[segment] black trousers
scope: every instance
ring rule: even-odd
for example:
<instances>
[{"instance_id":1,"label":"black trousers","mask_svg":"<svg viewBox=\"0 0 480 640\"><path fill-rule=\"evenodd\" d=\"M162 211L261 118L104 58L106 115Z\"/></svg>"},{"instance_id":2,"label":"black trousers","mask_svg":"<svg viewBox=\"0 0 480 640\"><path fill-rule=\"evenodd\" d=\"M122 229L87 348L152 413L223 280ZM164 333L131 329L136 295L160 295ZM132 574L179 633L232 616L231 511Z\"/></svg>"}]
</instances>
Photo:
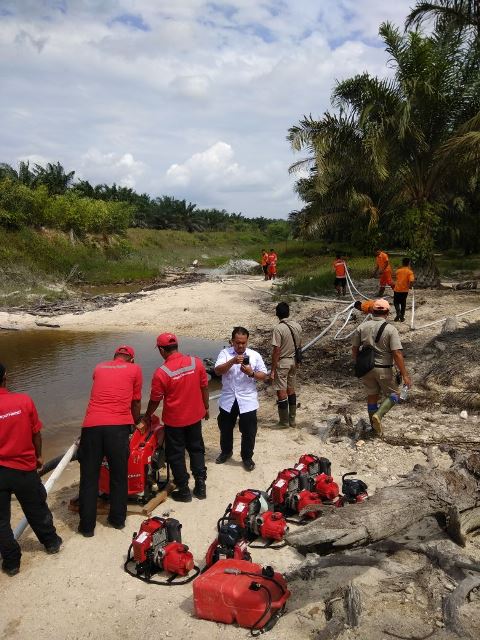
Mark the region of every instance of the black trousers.
<instances>
[{"instance_id":1,"label":"black trousers","mask_svg":"<svg viewBox=\"0 0 480 640\"><path fill-rule=\"evenodd\" d=\"M406 304L408 292L394 292L394 304L398 318L405 318Z\"/></svg>"},{"instance_id":2,"label":"black trousers","mask_svg":"<svg viewBox=\"0 0 480 640\"><path fill-rule=\"evenodd\" d=\"M122 525L125 521L126 517L128 493L128 468L130 425L113 425L82 428L78 457L80 464L80 481L79 504L80 523L79 528L84 532L91 532L95 529L100 466L105 455L109 466L110 478L110 502L109 519L113 524Z\"/></svg>"},{"instance_id":3,"label":"black trousers","mask_svg":"<svg viewBox=\"0 0 480 640\"><path fill-rule=\"evenodd\" d=\"M185 459L185 450L188 452L190 460L190 467L193 477L206 479L205 452L205 448L202 433L202 429L201 420L196 423L182 427L174 427L165 425L165 447L166 459L172 472L174 483L179 487L188 485L189 475L187 471Z\"/></svg>"},{"instance_id":4,"label":"black trousers","mask_svg":"<svg viewBox=\"0 0 480 640\"><path fill-rule=\"evenodd\" d=\"M256 410L243 413L240 412L237 400L236 399L229 413L221 408L217 420L220 431L220 445L222 453L230 454L233 450L233 433L238 416L239 418L239 428L241 435L241 454L242 460L249 460L253 457L257 428L257 414Z\"/></svg>"},{"instance_id":5,"label":"black trousers","mask_svg":"<svg viewBox=\"0 0 480 640\"><path fill-rule=\"evenodd\" d=\"M21 553L20 547L14 538L13 532L10 525L11 509L11 495L15 495L26 517L29 524L40 542L47 547L54 545L59 541L59 537L54 526L51 512L46 502L46 491L36 471L23 471L6 467L0 465L0 550L3 560L3 568L8 569L16 568L20 565Z\"/></svg>"}]
</instances>

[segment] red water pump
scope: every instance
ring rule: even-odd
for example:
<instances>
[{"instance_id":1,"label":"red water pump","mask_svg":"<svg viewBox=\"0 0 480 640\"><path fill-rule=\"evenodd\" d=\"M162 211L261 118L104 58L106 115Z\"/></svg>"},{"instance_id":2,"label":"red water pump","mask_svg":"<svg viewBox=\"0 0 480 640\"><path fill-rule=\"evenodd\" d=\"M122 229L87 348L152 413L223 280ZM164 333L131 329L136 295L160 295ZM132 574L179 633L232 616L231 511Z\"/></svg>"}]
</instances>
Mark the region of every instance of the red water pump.
<instances>
[{"instance_id":1,"label":"red water pump","mask_svg":"<svg viewBox=\"0 0 480 640\"><path fill-rule=\"evenodd\" d=\"M217 524L218 536L212 543L207 551L205 560L206 568L210 567L216 562L222 559L251 560L251 556L248 550L248 544L245 537L244 529L234 522L229 521L228 518L222 517Z\"/></svg>"},{"instance_id":2,"label":"red water pump","mask_svg":"<svg viewBox=\"0 0 480 640\"><path fill-rule=\"evenodd\" d=\"M160 490L167 484L168 480L161 480L160 471L165 465L164 440L164 427L156 415L151 418L150 428L142 435L136 428L130 439L129 449L130 453L128 461L128 495L130 499L134 499L141 504L145 504ZM108 496L110 492L110 476L108 462L104 459L100 470L99 487L99 494Z\"/></svg>"},{"instance_id":3,"label":"red water pump","mask_svg":"<svg viewBox=\"0 0 480 640\"><path fill-rule=\"evenodd\" d=\"M302 488L303 480L301 472L297 469L292 469L288 468L280 471L270 488L270 499L273 504L275 509L285 513L299 513L310 506L322 504L321 500L316 493ZM319 514L313 510L305 514L307 518L314 519Z\"/></svg>"},{"instance_id":4,"label":"red water pump","mask_svg":"<svg viewBox=\"0 0 480 640\"><path fill-rule=\"evenodd\" d=\"M290 594L284 577L270 568L242 560L227 559L218 561L193 582L193 590L195 613L198 618L229 624L235 623L251 630L252 635L257 635L272 628L275 623L283 613Z\"/></svg>"},{"instance_id":5,"label":"red water pump","mask_svg":"<svg viewBox=\"0 0 480 640\"><path fill-rule=\"evenodd\" d=\"M267 540L274 541L279 541L283 539L288 530L288 526L282 513L271 510L266 492L250 489L238 492L232 505L227 508L226 515L229 520L237 524L246 532L246 537L253 538L259 536Z\"/></svg>"},{"instance_id":6,"label":"red water pump","mask_svg":"<svg viewBox=\"0 0 480 640\"><path fill-rule=\"evenodd\" d=\"M146 582L164 585L186 584L198 575L199 569L195 566L193 556L186 545L181 542L181 525L178 519L155 517L144 520L138 533L134 533L131 545L128 550L127 557L124 568L127 573ZM169 578L164 582L152 580L152 575L161 571L171 574ZM175 580L178 576L187 576L191 571L195 572L186 579L181 581ZM134 570L129 566L134 562Z\"/></svg>"},{"instance_id":7,"label":"red water pump","mask_svg":"<svg viewBox=\"0 0 480 640\"><path fill-rule=\"evenodd\" d=\"M356 471L343 474L342 479L342 494L336 504L338 507L343 506L348 503L351 504L363 502L368 498L367 488L368 488L367 484L363 481L357 478L354 479L350 478L347 479L348 476L356 475Z\"/></svg>"},{"instance_id":8,"label":"red water pump","mask_svg":"<svg viewBox=\"0 0 480 640\"><path fill-rule=\"evenodd\" d=\"M339 486L334 480L332 476L324 473L321 473L314 478L313 484L313 488L314 492L318 495L323 502L333 502L339 495Z\"/></svg>"},{"instance_id":9,"label":"red water pump","mask_svg":"<svg viewBox=\"0 0 480 640\"><path fill-rule=\"evenodd\" d=\"M312 490L313 485L312 480L321 473L329 475L331 474L331 463L329 459L324 457L319 457L314 454L303 454L294 468L300 472L301 484L302 488Z\"/></svg>"}]
</instances>

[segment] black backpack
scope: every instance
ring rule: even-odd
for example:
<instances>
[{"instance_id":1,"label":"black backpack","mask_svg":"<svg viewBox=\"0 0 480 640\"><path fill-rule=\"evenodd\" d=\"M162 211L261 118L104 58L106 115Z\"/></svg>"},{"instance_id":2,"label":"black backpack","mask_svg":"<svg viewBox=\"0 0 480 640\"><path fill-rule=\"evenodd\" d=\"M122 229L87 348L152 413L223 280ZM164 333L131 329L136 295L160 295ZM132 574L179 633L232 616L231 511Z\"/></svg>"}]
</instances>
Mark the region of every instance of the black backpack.
<instances>
[{"instance_id":1,"label":"black backpack","mask_svg":"<svg viewBox=\"0 0 480 640\"><path fill-rule=\"evenodd\" d=\"M354 366L354 372L356 377L361 378L375 367L375 357L376 353L374 347L369 345L365 345L360 348ZM381 337L385 328L388 323L384 322L379 329L375 338L375 344L377 344Z\"/></svg>"}]
</instances>

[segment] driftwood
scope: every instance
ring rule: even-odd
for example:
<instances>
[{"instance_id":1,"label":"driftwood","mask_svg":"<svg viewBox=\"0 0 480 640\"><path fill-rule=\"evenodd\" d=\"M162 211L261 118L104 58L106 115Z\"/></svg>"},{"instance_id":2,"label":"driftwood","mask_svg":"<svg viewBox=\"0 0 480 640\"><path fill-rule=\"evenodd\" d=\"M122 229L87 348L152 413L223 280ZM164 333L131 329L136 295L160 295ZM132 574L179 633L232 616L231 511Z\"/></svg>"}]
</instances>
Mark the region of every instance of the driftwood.
<instances>
[{"instance_id":1,"label":"driftwood","mask_svg":"<svg viewBox=\"0 0 480 640\"><path fill-rule=\"evenodd\" d=\"M342 508L326 508L317 520L288 534L286 542L304 552L316 551L322 553L339 549L366 545L392 536L425 517L443 515L446 519L454 506L460 513L480 506L479 482L480 478L480 452L474 452L464 456L458 456L453 466L446 470L432 469L417 465L409 476L396 485L382 488L372 497L364 503L349 505Z\"/></svg>"}]
</instances>

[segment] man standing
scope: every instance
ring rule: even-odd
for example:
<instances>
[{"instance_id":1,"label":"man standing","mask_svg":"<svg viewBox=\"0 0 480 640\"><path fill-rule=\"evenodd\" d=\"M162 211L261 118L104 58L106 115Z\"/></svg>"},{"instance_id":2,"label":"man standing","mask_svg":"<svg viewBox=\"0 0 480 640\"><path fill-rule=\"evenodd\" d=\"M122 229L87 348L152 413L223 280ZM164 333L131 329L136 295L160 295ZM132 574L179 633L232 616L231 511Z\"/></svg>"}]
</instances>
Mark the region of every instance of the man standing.
<instances>
[{"instance_id":1,"label":"man standing","mask_svg":"<svg viewBox=\"0 0 480 640\"><path fill-rule=\"evenodd\" d=\"M333 263L332 267L335 273L334 285L337 292L337 298L341 295L346 296L346 264L340 253L337 253L335 261Z\"/></svg>"},{"instance_id":2,"label":"man standing","mask_svg":"<svg viewBox=\"0 0 480 640\"><path fill-rule=\"evenodd\" d=\"M174 500L181 502L189 502L193 499L189 487L189 477L185 461L185 449L190 457L190 468L195 481L193 495L199 499L206 499L206 482L205 449L202 434L201 419L209 419L209 404L208 379L204 365L199 358L183 354L178 351L178 339L173 333L163 333L157 337L157 346L161 356L166 362L153 373L150 399L146 412L139 426L146 426L163 398L162 420L165 426L166 459L171 468L176 488L171 495Z\"/></svg>"},{"instance_id":3,"label":"man standing","mask_svg":"<svg viewBox=\"0 0 480 640\"><path fill-rule=\"evenodd\" d=\"M375 268L375 272L379 277L379 290L377 296L379 299L384 295L385 289L387 285L393 288L392 271L389 261L389 257L387 253L377 248L375 252L376 257L375 262L376 266Z\"/></svg>"},{"instance_id":4,"label":"man standing","mask_svg":"<svg viewBox=\"0 0 480 640\"><path fill-rule=\"evenodd\" d=\"M263 360L259 353L247 347L249 335L248 330L243 327L234 327L231 340L231 346L223 349L220 353L215 364L215 373L222 376L222 391L219 403L220 412L217 419L220 432L220 443L221 451L216 460L216 464L224 464L233 454L233 432L238 416L241 435L241 456L244 468L248 471L252 471L255 466L253 457L257 427L257 410L259 406L256 385L256 380L265 380L267 376L267 370Z\"/></svg>"},{"instance_id":5,"label":"man standing","mask_svg":"<svg viewBox=\"0 0 480 640\"><path fill-rule=\"evenodd\" d=\"M2 557L2 569L9 577L18 574L20 566L21 550L10 526L10 509L12 493L16 497L29 523L38 539L45 547L48 554L58 553L63 540L57 535L52 515L46 502L46 491L36 471L43 466L41 454L42 446L41 432L42 427L33 400L26 394L8 392L6 385L6 368L0 363L0 553Z\"/></svg>"},{"instance_id":6,"label":"man standing","mask_svg":"<svg viewBox=\"0 0 480 640\"><path fill-rule=\"evenodd\" d=\"M79 508L80 520L78 531L85 537L93 537L96 523L96 511L100 468L104 457L108 460L110 476L110 507L108 521L114 528L123 529L125 525L128 495L128 473L129 439L131 428L139 421L142 385L142 372L140 366L134 363L134 349L126 344L116 349L113 360L99 363L94 370L91 394L82 428L79 448L80 474Z\"/></svg>"},{"instance_id":7,"label":"man standing","mask_svg":"<svg viewBox=\"0 0 480 640\"><path fill-rule=\"evenodd\" d=\"M359 326L354 333L352 343L352 353L354 361L356 361L361 347L373 348L375 353L375 360L374 367L360 378L367 391L368 414L373 428L378 435L383 436L382 417L399 401L398 387L393 370L393 362L397 366L402 376L403 381L409 388L412 383L406 369L402 352L402 346L397 329L387 322L390 306L386 300L377 299L372 307L373 318ZM378 404L380 395L386 396L379 408Z\"/></svg>"},{"instance_id":8,"label":"man standing","mask_svg":"<svg viewBox=\"0 0 480 640\"><path fill-rule=\"evenodd\" d=\"M268 255L268 279L273 281L276 277L277 271L277 262L278 258L276 253L274 249L270 249L270 251Z\"/></svg>"},{"instance_id":9,"label":"man standing","mask_svg":"<svg viewBox=\"0 0 480 640\"><path fill-rule=\"evenodd\" d=\"M264 274L264 280L268 280L268 253L266 249L262 249L262 253L261 262L262 270Z\"/></svg>"},{"instance_id":10,"label":"man standing","mask_svg":"<svg viewBox=\"0 0 480 640\"><path fill-rule=\"evenodd\" d=\"M297 402L295 387L297 366L295 359L295 350L301 347L301 334L302 330L300 324L294 321L286 321L290 313L289 305L285 302L281 302L276 307L276 315L280 321L273 331L272 342L273 349L272 356L272 366L270 376L277 394L277 403L279 418L278 427L283 428L295 425Z\"/></svg>"},{"instance_id":11,"label":"man standing","mask_svg":"<svg viewBox=\"0 0 480 640\"><path fill-rule=\"evenodd\" d=\"M405 257L402 261L402 268L397 269L396 273L394 291L394 304L396 311L396 316L394 320L404 322L405 320L405 316L406 304L408 293L415 279L414 274L410 267L410 259Z\"/></svg>"}]
</instances>

